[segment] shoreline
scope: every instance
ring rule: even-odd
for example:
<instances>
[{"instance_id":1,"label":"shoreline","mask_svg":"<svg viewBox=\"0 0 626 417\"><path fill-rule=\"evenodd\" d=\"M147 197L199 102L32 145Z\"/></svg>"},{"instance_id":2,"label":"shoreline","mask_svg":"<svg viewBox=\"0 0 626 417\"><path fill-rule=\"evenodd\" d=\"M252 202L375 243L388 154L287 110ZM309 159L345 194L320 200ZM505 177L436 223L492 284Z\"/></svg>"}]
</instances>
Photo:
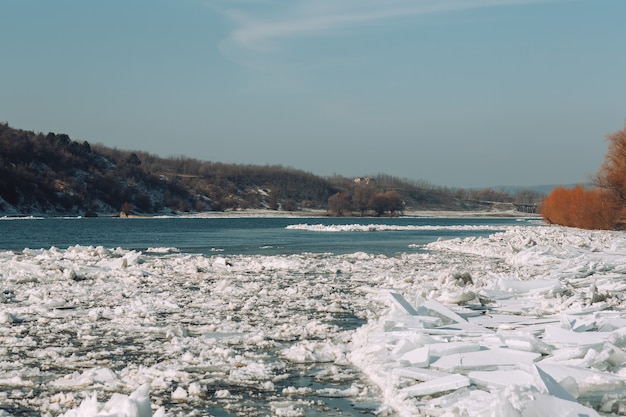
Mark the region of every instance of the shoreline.
<instances>
[{"instance_id":1,"label":"shoreline","mask_svg":"<svg viewBox=\"0 0 626 417\"><path fill-rule=\"evenodd\" d=\"M111 214L99 213L96 218L119 218L123 219L144 218L267 218L301 218L370 219L393 218L542 218L539 213L527 213L510 210L473 211L435 210L409 210L398 216L344 216L336 217L330 216L326 210L282 211L258 209L250 209L248 210L236 210L220 212L153 214L131 214L127 216L121 216L117 214ZM0 214L0 220L39 219L68 219L89 218L84 216L76 215L17 214Z\"/></svg>"},{"instance_id":2,"label":"shoreline","mask_svg":"<svg viewBox=\"0 0 626 417\"><path fill-rule=\"evenodd\" d=\"M526 213L510 210L471 211L439 210L409 210L398 216L356 216L358 215L333 217L326 210L284 211L257 209L248 209L246 210L236 210L221 212L207 212L187 214L169 214L149 216L133 215L128 216L128 218L150 217L169 217L204 218L238 218L270 217L281 218L312 218L359 219L405 218L516 218L539 218L542 216L537 213Z\"/></svg>"}]
</instances>

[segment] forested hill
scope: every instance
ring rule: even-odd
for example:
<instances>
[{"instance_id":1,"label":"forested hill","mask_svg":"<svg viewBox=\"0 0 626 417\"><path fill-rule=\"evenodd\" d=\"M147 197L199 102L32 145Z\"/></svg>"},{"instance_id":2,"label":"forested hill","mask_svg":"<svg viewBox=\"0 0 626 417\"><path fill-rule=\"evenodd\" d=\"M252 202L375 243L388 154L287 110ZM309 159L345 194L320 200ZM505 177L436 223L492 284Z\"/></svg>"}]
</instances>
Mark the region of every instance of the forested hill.
<instances>
[{"instance_id":1,"label":"forested hill","mask_svg":"<svg viewBox=\"0 0 626 417\"><path fill-rule=\"evenodd\" d=\"M404 209L474 209L478 203L468 192L434 187L424 183L412 183L381 175L356 181L352 178L335 177L326 179L300 170L278 166L264 166L225 164L180 157L162 158L142 151L126 151L73 140L66 134L42 133L15 129L5 123L0 125L0 215L21 215L34 214L55 215L150 214L255 209L286 210L329 209L328 202L344 204L340 211L334 210L333 214L346 214L356 210L361 213L370 211L375 214L390 213ZM511 196L493 192L498 198L512 200Z\"/></svg>"}]
</instances>

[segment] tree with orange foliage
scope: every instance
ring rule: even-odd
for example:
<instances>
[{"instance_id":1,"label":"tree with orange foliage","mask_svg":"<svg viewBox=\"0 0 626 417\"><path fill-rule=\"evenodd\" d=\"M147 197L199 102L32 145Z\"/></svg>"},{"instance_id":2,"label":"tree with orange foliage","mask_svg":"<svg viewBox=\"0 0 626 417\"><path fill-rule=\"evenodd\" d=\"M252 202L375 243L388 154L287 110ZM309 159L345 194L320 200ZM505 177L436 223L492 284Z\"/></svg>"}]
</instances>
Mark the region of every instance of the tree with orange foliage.
<instances>
[{"instance_id":1,"label":"tree with orange foliage","mask_svg":"<svg viewBox=\"0 0 626 417\"><path fill-rule=\"evenodd\" d=\"M586 189L582 186L578 186L572 189L561 187L555 188L544 200L540 209L543 218L549 223L586 229L593 229L610 230L614 228L619 213L619 209L612 194L606 190L598 188Z\"/></svg>"},{"instance_id":2,"label":"tree with orange foliage","mask_svg":"<svg viewBox=\"0 0 626 417\"><path fill-rule=\"evenodd\" d=\"M559 187L553 190L543 201L540 210L543 217L548 223L580 228L609 230L619 228L624 228L626 216L626 126L624 129L608 136L609 145L605 160L595 178L596 187L589 189L580 186L570 189Z\"/></svg>"},{"instance_id":3,"label":"tree with orange foliage","mask_svg":"<svg viewBox=\"0 0 626 417\"><path fill-rule=\"evenodd\" d=\"M619 220L623 221L626 217L626 127L622 130L607 136L609 144L607 154L598 174L596 175L595 182L601 188L612 194L617 204L620 208Z\"/></svg>"}]
</instances>

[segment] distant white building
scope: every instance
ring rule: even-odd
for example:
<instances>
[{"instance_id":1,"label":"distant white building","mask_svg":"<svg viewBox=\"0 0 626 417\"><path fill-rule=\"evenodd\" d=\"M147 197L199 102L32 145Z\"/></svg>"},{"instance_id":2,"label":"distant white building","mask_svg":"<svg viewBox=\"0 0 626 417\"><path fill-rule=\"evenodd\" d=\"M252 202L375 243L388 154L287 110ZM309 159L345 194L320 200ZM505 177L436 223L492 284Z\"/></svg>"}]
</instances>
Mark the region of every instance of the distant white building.
<instances>
[{"instance_id":1,"label":"distant white building","mask_svg":"<svg viewBox=\"0 0 626 417\"><path fill-rule=\"evenodd\" d=\"M375 180L369 177L358 177L354 179L355 184L356 183L363 183L367 185L371 182L374 182Z\"/></svg>"}]
</instances>

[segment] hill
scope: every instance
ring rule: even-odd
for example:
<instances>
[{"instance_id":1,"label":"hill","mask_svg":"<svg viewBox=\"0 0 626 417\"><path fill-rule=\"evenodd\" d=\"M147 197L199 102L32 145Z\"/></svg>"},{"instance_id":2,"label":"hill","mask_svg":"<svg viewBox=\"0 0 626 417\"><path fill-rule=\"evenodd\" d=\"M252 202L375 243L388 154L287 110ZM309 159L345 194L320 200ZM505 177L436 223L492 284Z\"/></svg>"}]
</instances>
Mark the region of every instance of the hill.
<instances>
[{"instance_id":1,"label":"hill","mask_svg":"<svg viewBox=\"0 0 626 417\"><path fill-rule=\"evenodd\" d=\"M0 125L0 215L73 215L152 214L236 210L244 209L295 210L327 209L332 196L345 196L350 204L349 214L354 209L360 213L371 212L381 214L387 210L386 206L371 206L377 197L381 203L389 203L389 196L398 196L402 204L388 211L411 209L448 210L475 210L496 202L513 203L516 197L504 193L487 190L469 191L436 187L423 182L403 180L382 174L358 179L341 177L323 178L307 172L287 167L228 164L179 157L163 158L146 152L121 150L72 140L68 135L52 133L46 134L12 128L6 123ZM355 198L360 196L362 203L358 205Z\"/></svg>"}]
</instances>

